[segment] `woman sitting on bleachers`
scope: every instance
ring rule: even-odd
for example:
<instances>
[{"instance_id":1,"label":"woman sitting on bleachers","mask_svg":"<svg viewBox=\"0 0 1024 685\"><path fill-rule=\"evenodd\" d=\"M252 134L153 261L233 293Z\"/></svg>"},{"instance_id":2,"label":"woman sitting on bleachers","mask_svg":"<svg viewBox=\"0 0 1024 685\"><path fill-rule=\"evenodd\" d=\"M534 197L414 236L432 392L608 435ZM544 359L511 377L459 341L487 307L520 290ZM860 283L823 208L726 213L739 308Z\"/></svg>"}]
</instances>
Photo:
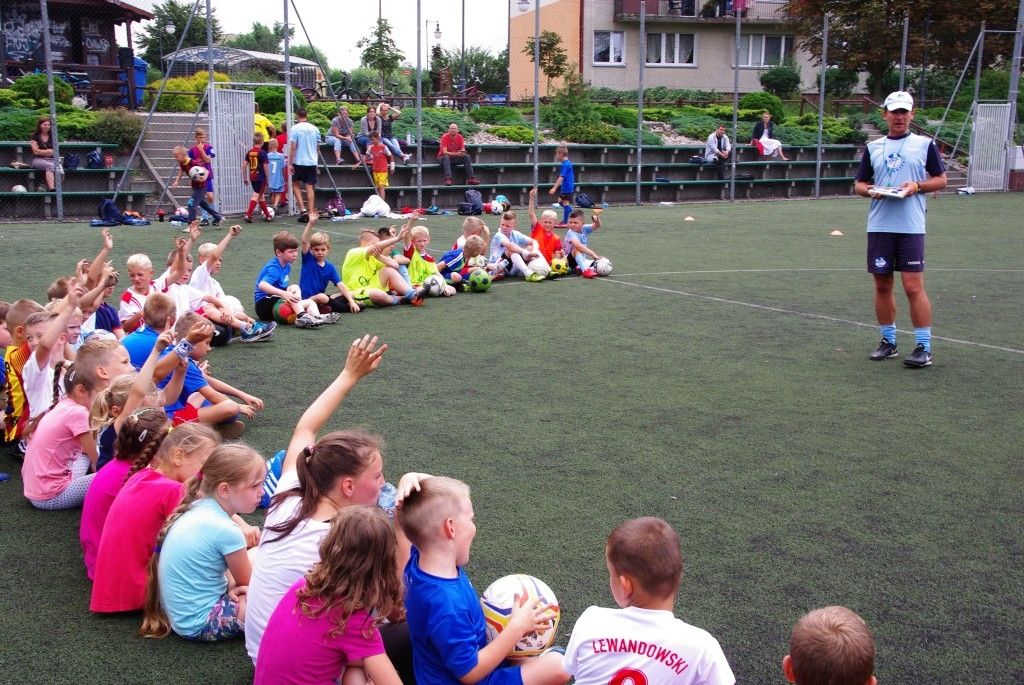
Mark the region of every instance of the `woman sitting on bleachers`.
<instances>
[{"instance_id":1,"label":"woman sitting on bleachers","mask_svg":"<svg viewBox=\"0 0 1024 685\"><path fill-rule=\"evenodd\" d=\"M55 191L55 170L63 176L63 167L59 164L55 163L52 137L51 132L52 124L48 116L43 116L38 121L35 131L30 137L30 144L33 155L31 167L45 172L46 191Z\"/></svg>"}]
</instances>

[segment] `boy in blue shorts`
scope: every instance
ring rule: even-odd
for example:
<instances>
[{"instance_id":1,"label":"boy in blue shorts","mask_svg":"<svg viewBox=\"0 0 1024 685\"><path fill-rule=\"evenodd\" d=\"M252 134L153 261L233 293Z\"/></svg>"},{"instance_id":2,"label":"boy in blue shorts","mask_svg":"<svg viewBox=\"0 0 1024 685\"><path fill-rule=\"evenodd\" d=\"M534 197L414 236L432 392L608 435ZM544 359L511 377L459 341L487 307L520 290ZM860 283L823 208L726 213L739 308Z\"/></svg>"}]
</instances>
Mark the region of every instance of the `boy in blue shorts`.
<instances>
[{"instance_id":1,"label":"boy in blue shorts","mask_svg":"<svg viewBox=\"0 0 1024 685\"><path fill-rule=\"evenodd\" d=\"M468 683L491 685L562 685L569 680L563 668L561 654L550 651L521 665L501 667L507 656L523 635L551 628L545 615L548 608L535 600L513 606L508 624L494 640L488 643L480 600L462 567L467 563L476 530L469 488L466 484L451 478L431 477L420 481L420 489L405 496L396 512L396 521L413 545L404 573L405 600L416 681L420 685L461 685Z\"/></svg>"},{"instance_id":2,"label":"boy in blue shorts","mask_svg":"<svg viewBox=\"0 0 1024 685\"><path fill-rule=\"evenodd\" d=\"M267 187L269 173L268 168L268 154L262 149L263 137L262 133L255 133L253 137L253 146L246 154L242 164L243 183L248 182L252 188L252 193L244 221L251 224L253 212L258 204L266 221L269 222L273 220L266 203L264 195Z\"/></svg>"},{"instance_id":3,"label":"boy in blue shorts","mask_svg":"<svg viewBox=\"0 0 1024 685\"><path fill-rule=\"evenodd\" d=\"M302 264L300 275L300 289L302 298L314 301L322 311L337 313L348 312L359 313L364 307L355 301L351 293L342 281L334 264L326 260L326 256L331 251L329 236L322 232L313 233L312 229L319 220L319 215L315 213L310 215L301 238ZM326 294L326 289L331 283L337 287L339 293L331 297Z\"/></svg>"},{"instance_id":4,"label":"boy in blue shorts","mask_svg":"<svg viewBox=\"0 0 1024 685\"><path fill-rule=\"evenodd\" d=\"M196 218L197 211L201 208L208 212L213 219L213 226L220 226L223 217L208 203L206 197L207 179L199 180L193 180L189 174L192 168L197 167L202 168L204 172L209 173L200 161L190 159L186 148L179 145L174 148L172 154L179 167L179 173L171 187L177 187L178 181L183 175L188 176L191 189L191 196L187 206L188 216L187 222L191 224Z\"/></svg>"},{"instance_id":5,"label":"boy in blue shorts","mask_svg":"<svg viewBox=\"0 0 1024 685\"><path fill-rule=\"evenodd\" d=\"M299 242L290 232L282 231L274 235L273 240L275 255L262 268L256 280L254 295L256 315L261 321L274 321L274 306L281 300L287 300L297 315L295 322L296 328L315 328L324 323L336 323L338 316L334 314L320 316L317 304L311 300L302 298L299 284L290 283L291 264L298 258Z\"/></svg>"},{"instance_id":6,"label":"boy in blue shorts","mask_svg":"<svg viewBox=\"0 0 1024 685\"><path fill-rule=\"evenodd\" d=\"M596 272L591 268L594 261L603 258L589 247L589 236L601 227L600 216L596 213L592 214L592 224L584 224L584 210L577 209L570 212L568 220L568 230L563 240L563 251L568 262L568 267L575 272L590 277L596 276Z\"/></svg>"},{"instance_id":7,"label":"boy in blue shorts","mask_svg":"<svg viewBox=\"0 0 1024 685\"><path fill-rule=\"evenodd\" d=\"M285 189L284 171L287 161L285 156L279 150L279 145L276 138L272 138L268 143L269 151L267 154L268 162L268 186L271 193L271 205L277 209L284 193Z\"/></svg>"},{"instance_id":8,"label":"boy in blue shorts","mask_svg":"<svg viewBox=\"0 0 1024 685\"><path fill-rule=\"evenodd\" d=\"M558 193L559 203L562 207L563 212L562 225L566 225L571 210L575 192L574 171L572 163L569 159L569 155L567 147L563 145L557 148L555 153L556 161L560 163L559 177L548 192L552 195Z\"/></svg>"}]
</instances>

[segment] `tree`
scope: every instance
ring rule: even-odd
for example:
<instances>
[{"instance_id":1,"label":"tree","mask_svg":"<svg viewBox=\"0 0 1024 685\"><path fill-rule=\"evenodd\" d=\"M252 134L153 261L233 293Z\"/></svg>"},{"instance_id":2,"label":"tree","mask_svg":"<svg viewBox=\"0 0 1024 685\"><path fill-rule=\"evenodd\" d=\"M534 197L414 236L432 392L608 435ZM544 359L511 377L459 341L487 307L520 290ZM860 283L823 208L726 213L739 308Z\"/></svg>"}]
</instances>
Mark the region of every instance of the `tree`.
<instances>
[{"instance_id":1,"label":"tree","mask_svg":"<svg viewBox=\"0 0 1024 685\"><path fill-rule=\"evenodd\" d=\"M292 56L311 60L320 64L324 74L331 74L327 59L323 50L313 45L301 44L290 44L288 54ZM332 81L340 80L340 76L338 79L331 78Z\"/></svg>"},{"instance_id":2,"label":"tree","mask_svg":"<svg viewBox=\"0 0 1024 685\"><path fill-rule=\"evenodd\" d=\"M921 64L926 49L929 63L945 68L962 68L979 32L981 21L988 21L988 28L1014 28L1016 7L1002 0L972 0L969 6L969 22L961 0L932 0L926 3L901 0L789 0L784 9L788 28L800 36L800 46L816 58L820 67L823 20L826 11L830 17L829 27L828 66L856 72L866 71L872 78L874 98L883 97L882 86L886 76L900 61L904 17L909 17L908 64ZM1005 37L994 37L991 41L986 38L985 65L1006 59L1012 53L1012 40ZM926 25L928 37L925 41Z\"/></svg>"},{"instance_id":3,"label":"tree","mask_svg":"<svg viewBox=\"0 0 1024 685\"><path fill-rule=\"evenodd\" d=\"M565 74L568 63L568 58L564 50L561 46L561 36L553 31L543 31L540 36L540 69L547 79L546 93L550 93L552 80ZM530 56L530 62L534 61L535 52L534 37L529 37L522 52Z\"/></svg>"},{"instance_id":4,"label":"tree","mask_svg":"<svg viewBox=\"0 0 1024 685\"><path fill-rule=\"evenodd\" d=\"M165 55L175 50L189 19L194 4L172 0L167 0L163 4L158 3L153 6L153 13L156 18L135 35L135 41L139 48L139 56L150 64L160 64L161 44ZM206 14L197 12L182 43L182 48L205 46L207 42ZM211 14L212 37L215 44L221 40L223 33L215 14ZM174 31L169 34L164 29L169 26L174 26Z\"/></svg>"},{"instance_id":5,"label":"tree","mask_svg":"<svg viewBox=\"0 0 1024 685\"><path fill-rule=\"evenodd\" d=\"M479 89L486 93L506 93L508 89L508 53L507 48L496 56L484 47L473 46L466 49L465 60L467 80L471 86L474 82L474 78L479 80ZM432 58L430 68L431 78L443 68L448 68L455 82L461 74L462 54L458 48L444 51L439 48Z\"/></svg>"},{"instance_id":6,"label":"tree","mask_svg":"<svg viewBox=\"0 0 1024 685\"><path fill-rule=\"evenodd\" d=\"M261 23L254 21L251 32L239 35L235 38L224 42L225 46L241 49L272 53L281 53L281 44L284 39L284 26L276 21L271 29ZM294 37L294 29L289 29L289 38Z\"/></svg>"},{"instance_id":7,"label":"tree","mask_svg":"<svg viewBox=\"0 0 1024 685\"><path fill-rule=\"evenodd\" d=\"M379 88L383 91L385 82L391 73L397 70L406 57L400 52L391 36L391 27L388 21L380 17L371 36L362 38L356 43L356 47L363 48L361 59L362 66L373 69L379 73Z\"/></svg>"}]
</instances>

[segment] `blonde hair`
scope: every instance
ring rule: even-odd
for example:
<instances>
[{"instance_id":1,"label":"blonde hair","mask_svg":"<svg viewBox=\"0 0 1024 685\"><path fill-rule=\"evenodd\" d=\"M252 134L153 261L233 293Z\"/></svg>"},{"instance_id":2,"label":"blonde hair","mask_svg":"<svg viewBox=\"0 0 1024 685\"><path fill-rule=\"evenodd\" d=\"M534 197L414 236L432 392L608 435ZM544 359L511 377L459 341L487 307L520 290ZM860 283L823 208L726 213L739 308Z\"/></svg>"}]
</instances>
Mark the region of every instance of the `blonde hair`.
<instances>
[{"instance_id":1,"label":"blonde hair","mask_svg":"<svg viewBox=\"0 0 1024 685\"><path fill-rule=\"evenodd\" d=\"M464 256L465 258L474 257L483 254L486 248L486 244L482 237L478 235L471 235L466 238L463 250Z\"/></svg>"},{"instance_id":2,"label":"blonde hair","mask_svg":"<svg viewBox=\"0 0 1024 685\"><path fill-rule=\"evenodd\" d=\"M90 409L89 418L91 430L97 434L104 428L112 424L117 416L115 409L119 410L123 409L129 397L135 379L136 373L126 373L112 379L108 387L99 393L94 399ZM155 386L151 382L150 387L150 393L157 393Z\"/></svg>"},{"instance_id":3,"label":"blonde hair","mask_svg":"<svg viewBox=\"0 0 1024 685\"><path fill-rule=\"evenodd\" d=\"M210 425L197 422L188 422L173 428L169 424L160 441L154 449L144 452L137 452L131 468L125 477L125 481L137 472L154 464L160 465L172 454L175 449L181 449L185 454L190 455L206 446L212 450L222 443L220 436ZM142 413L136 411L136 416Z\"/></svg>"},{"instance_id":4,"label":"blonde hair","mask_svg":"<svg viewBox=\"0 0 1024 685\"><path fill-rule=\"evenodd\" d=\"M413 226L410 232L410 237L413 239L423 236L429 239L430 238L429 229L425 226L421 225Z\"/></svg>"},{"instance_id":5,"label":"blonde hair","mask_svg":"<svg viewBox=\"0 0 1024 685\"><path fill-rule=\"evenodd\" d=\"M464 232L470 231L478 235L480 234L485 226L485 224L483 220L477 216L467 216L464 220L462 226Z\"/></svg>"},{"instance_id":6,"label":"blonde hair","mask_svg":"<svg viewBox=\"0 0 1024 685\"><path fill-rule=\"evenodd\" d=\"M322 245L330 248L330 239L328 234L324 232L315 232L310 237L310 246L318 246Z\"/></svg>"},{"instance_id":7,"label":"blonde hair","mask_svg":"<svg viewBox=\"0 0 1024 685\"><path fill-rule=\"evenodd\" d=\"M558 216L556 212L552 210L544 210L541 215L542 218L546 218L557 219Z\"/></svg>"},{"instance_id":8,"label":"blonde hair","mask_svg":"<svg viewBox=\"0 0 1024 685\"><path fill-rule=\"evenodd\" d=\"M128 257L126 264L128 269L138 268L145 269L151 269L153 268L151 260L146 254L140 253L135 253Z\"/></svg>"},{"instance_id":9,"label":"blonde hair","mask_svg":"<svg viewBox=\"0 0 1024 685\"><path fill-rule=\"evenodd\" d=\"M410 541L419 548L424 548L432 544L442 523L447 519L455 517L460 513L463 503L470 501L470 489L468 485L456 479L435 476L421 482L421 491L414 491L406 497L401 508L396 511L397 520L403 531Z\"/></svg>"},{"instance_id":10,"label":"blonde hair","mask_svg":"<svg viewBox=\"0 0 1024 685\"><path fill-rule=\"evenodd\" d=\"M502 213L501 219L507 221L516 221L517 217L515 212L510 211Z\"/></svg>"},{"instance_id":11,"label":"blonde hair","mask_svg":"<svg viewBox=\"0 0 1024 685\"><path fill-rule=\"evenodd\" d=\"M216 243L208 242L200 245L197 252L200 261L205 260L206 257L216 249L218 245Z\"/></svg>"},{"instance_id":12,"label":"blonde hair","mask_svg":"<svg viewBox=\"0 0 1024 685\"><path fill-rule=\"evenodd\" d=\"M261 455L243 443L220 444L213 451L204 465L195 476L185 482L186 492L182 501L169 517L157 535L153 554L147 568L146 596L143 611L143 622L137 634L150 638L161 638L170 633L170 625L160 599L159 584L159 562L161 548L169 531L176 521L191 508L196 499L212 497L220 484L237 485L249 481L258 474L265 478L266 465Z\"/></svg>"},{"instance_id":13,"label":"blonde hair","mask_svg":"<svg viewBox=\"0 0 1024 685\"><path fill-rule=\"evenodd\" d=\"M197 137L201 135L205 137L207 134L204 128L200 127L196 127L194 130L194 136Z\"/></svg>"}]
</instances>

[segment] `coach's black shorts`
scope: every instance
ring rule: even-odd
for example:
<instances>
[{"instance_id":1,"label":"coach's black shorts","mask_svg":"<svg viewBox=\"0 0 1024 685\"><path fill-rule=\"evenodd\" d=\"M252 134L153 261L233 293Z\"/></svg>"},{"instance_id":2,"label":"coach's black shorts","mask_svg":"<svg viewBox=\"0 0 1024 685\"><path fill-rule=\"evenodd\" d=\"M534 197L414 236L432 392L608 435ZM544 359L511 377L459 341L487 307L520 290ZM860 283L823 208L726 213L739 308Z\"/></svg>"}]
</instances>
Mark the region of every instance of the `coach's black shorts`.
<instances>
[{"instance_id":1,"label":"coach's black shorts","mask_svg":"<svg viewBox=\"0 0 1024 685\"><path fill-rule=\"evenodd\" d=\"M867 270L873 274L890 274L895 271L912 272L924 272L925 258L925 234L911 234L884 232L868 232L867 259Z\"/></svg>"},{"instance_id":2,"label":"coach's black shorts","mask_svg":"<svg viewBox=\"0 0 1024 685\"><path fill-rule=\"evenodd\" d=\"M317 181L318 173L317 165L294 165L292 177L293 181L304 183L310 185L315 185Z\"/></svg>"}]
</instances>

